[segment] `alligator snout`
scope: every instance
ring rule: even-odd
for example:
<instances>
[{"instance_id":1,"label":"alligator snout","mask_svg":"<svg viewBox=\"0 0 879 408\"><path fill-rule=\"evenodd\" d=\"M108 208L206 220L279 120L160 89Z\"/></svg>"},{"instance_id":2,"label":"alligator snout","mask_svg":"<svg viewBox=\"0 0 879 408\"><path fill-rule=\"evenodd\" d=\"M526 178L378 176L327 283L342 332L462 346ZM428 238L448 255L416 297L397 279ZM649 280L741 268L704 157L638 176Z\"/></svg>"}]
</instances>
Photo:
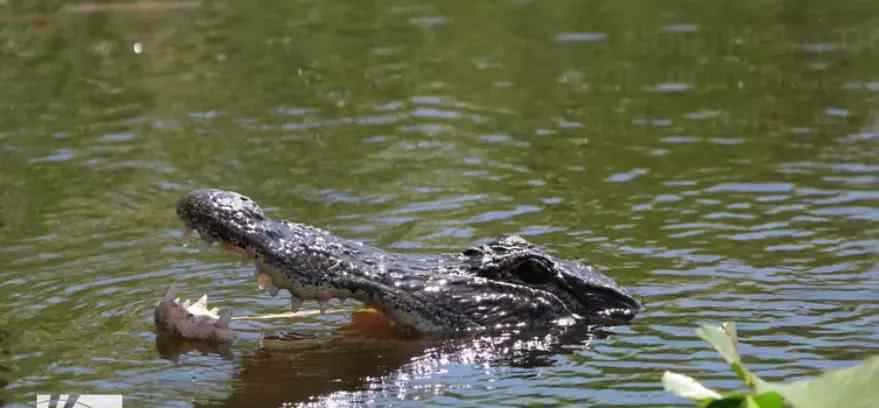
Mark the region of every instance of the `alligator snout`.
<instances>
[{"instance_id":1,"label":"alligator snout","mask_svg":"<svg viewBox=\"0 0 879 408\"><path fill-rule=\"evenodd\" d=\"M199 189L191 192L182 197L178 202L176 208L178 216L189 229L198 231L202 238L211 242L218 241L242 247L246 245L244 238L251 232L255 231L258 225L266 219L263 210L255 203L250 198L237 193L212 189Z\"/></svg>"}]
</instances>

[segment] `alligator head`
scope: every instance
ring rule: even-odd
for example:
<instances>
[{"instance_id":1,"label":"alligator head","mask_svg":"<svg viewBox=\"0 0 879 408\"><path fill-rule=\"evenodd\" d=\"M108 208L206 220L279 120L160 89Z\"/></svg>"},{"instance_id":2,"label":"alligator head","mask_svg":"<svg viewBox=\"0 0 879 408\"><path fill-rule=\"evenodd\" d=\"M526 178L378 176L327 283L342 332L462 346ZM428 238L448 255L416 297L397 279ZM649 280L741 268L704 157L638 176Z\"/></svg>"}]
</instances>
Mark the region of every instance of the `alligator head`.
<instances>
[{"instance_id":1,"label":"alligator head","mask_svg":"<svg viewBox=\"0 0 879 408\"><path fill-rule=\"evenodd\" d=\"M323 311L327 300L352 298L380 311L401 329L422 333L445 334L508 328L534 329L560 323L580 321L605 325L625 323L633 318L642 306L611 279L589 266L557 259L520 237L508 237L466 250L461 253L428 256L390 253L359 242L344 239L310 226L270 219L253 200L237 193L210 189L189 192L177 203L177 213L188 229L195 230L207 242L217 242L254 260L258 282L274 296L283 288L290 292L292 309L297 309L304 300L318 300Z\"/></svg>"}]
</instances>

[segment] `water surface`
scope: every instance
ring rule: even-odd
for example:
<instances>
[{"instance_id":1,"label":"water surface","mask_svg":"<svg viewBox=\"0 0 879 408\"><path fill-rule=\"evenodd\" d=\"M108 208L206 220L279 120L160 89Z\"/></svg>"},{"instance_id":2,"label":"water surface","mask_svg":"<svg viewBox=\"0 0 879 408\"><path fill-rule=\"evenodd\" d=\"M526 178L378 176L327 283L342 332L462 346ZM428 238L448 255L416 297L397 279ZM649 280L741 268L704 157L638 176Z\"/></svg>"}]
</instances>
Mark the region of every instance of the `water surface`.
<instances>
[{"instance_id":1,"label":"water surface","mask_svg":"<svg viewBox=\"0 0 879 408\"><path fill-rule=\"evenodd\" d=\"M30 406L36 393L123 393L126 407L153 406L405 405L498 406L506 405L687 406L685 402L663 392L658 379L666 368L701 377L711 386L733 388L738 383L716 354L695 338L691 330L701 323L738 322L747 364L767 379L795 379L855 363L879 351L879 85L879 6L870 1L771 1L703 2L565 1L394 1L198 2L85 3L0 1L0 367L0 399L13 406ZM563 339L488 337L441 342L379 339L348 331L349 311L291 320L235 322L244 335L232 347L218 349L156 339L151 322L152 306L173 282L190 298L209 292L214 303L242 315L274 313L287 308L286 294L272 299L255 288L251 267L218 250L203 250L182 241L173 206L180 194L203 185L239 191L268 206L273 216L308 223L391 250L412 253L457 251L498 235L519 234L562 257L593 263L638 294L648 308L630 325L599 333L574 333ZM261 340L292 333L293 341Z\"/></svg>"}]
</instances>

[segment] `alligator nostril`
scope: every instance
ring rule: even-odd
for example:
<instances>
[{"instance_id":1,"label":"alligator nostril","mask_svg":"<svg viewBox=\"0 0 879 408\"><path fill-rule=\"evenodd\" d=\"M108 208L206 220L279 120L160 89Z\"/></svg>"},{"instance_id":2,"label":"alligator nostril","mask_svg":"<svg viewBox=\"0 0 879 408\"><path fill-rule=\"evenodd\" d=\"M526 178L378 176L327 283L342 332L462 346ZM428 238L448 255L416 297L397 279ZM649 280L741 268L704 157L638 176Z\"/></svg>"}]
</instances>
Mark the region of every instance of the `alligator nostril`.
<instances>
[{"instance_id":1,"label":"alligator nostril","mask_svg":"<svg viewBox=\"0 0 879 408\"><path fill-rule=\"evenodd\" d=\"M483 252L475 248L469 248L463 251L463 255L468 256L472 256L481 255L482 253Z\"/></svg>"}]
</instances>

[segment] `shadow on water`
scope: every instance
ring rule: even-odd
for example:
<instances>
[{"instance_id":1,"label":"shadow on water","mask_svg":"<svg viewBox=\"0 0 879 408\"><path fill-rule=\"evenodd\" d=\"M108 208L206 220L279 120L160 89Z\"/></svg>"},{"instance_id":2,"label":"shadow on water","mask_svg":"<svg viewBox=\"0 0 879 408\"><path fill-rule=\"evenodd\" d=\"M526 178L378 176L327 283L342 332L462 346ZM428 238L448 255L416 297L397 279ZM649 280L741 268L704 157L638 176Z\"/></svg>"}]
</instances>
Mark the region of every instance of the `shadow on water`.
<instances>
[{"instance_id":1,"label":"shadow on water","mask_svg":"<svg viewBox=\"0 0 879 408\"><path fill-rule=\"evenodd\" d=\"M607 338L612 332L592 326L575 326L534 333L506 333L445 339L400 338L381 323L374 323L374 312L354 312L351 324L325 337L290 332L265 337L257 350L242 351L230 393L223 399L195 402L196 407L278 406L285 404L309 404L324 405L339 402L356 405L373 401L377 398L417 391L417 381L442 374L456 364L499 366L528 369L551 366L556 356L569 350L587 348L592 340ZM233 359L234 345L183 340L161 336L156 339L156 347L162 358L179 363L182 355L193 352Z\"/></svg>"},{"instance_id":2,"label":"shadow on water","mask_svg":"<svg viewBox=\"0 0 879 408\"><path fill-rule=\"evenodd\" d=\"M163 334L157 334L155 345L157 351L161 357L176 364L180 364L180 357L188 353L196 352L207 355L218 355L225 359L230 359L234 357L230 343L214 343L202 341L182 339Z\"/></svg>"}]
</instances>

